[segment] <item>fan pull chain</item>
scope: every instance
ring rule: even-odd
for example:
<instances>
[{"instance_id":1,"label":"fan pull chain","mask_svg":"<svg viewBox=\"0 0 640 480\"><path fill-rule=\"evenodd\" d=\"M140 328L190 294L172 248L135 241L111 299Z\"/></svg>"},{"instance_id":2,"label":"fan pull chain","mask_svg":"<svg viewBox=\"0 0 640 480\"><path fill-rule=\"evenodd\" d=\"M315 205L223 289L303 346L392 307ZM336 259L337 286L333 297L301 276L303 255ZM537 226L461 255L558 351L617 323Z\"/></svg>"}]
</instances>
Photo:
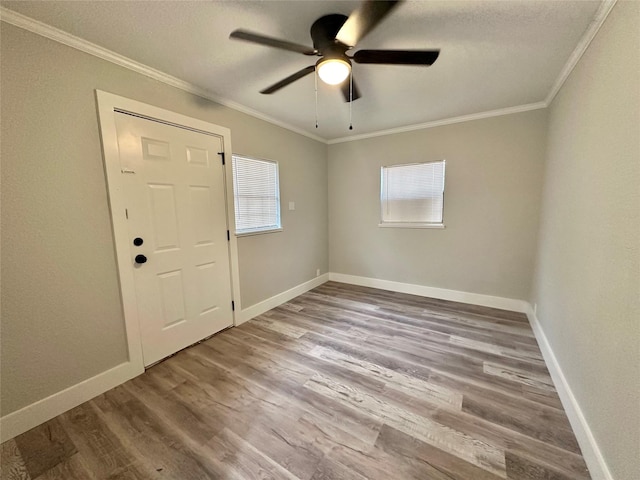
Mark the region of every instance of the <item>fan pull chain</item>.
<instances>
[{"instance_id":1,"label":"fan pull chain","mask_svg":"<svg viewBox=\"0 0 640 480\"><path fill-rule=\"evenodd\" d=\"M349 113L349 118L350 122L349 126L349 130L353 130L352 119L352 114L353 94L353 74L351 69L350 74L350 92Z\"/></svg>"},{"instance_id":2,"label":"fan pull chain","mask_svg":"<svg viewBox=\"0 0 640 480\"><path fill-rule=\"evenodd\" d=\"M317 71L314 76L315 82L315 127L317 130L318 126L318 78Z\"/></svg>"}]
</instances>

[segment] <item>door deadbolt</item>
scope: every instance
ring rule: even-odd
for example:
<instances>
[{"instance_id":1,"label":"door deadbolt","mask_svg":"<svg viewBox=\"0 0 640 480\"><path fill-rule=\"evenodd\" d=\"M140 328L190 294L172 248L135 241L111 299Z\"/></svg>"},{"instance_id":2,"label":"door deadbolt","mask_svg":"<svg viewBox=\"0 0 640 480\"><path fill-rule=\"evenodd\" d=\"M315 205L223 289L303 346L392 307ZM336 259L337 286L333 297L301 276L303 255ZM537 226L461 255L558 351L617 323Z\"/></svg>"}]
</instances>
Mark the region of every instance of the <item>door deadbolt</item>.
<instances>
[{"instance_id":1,"label":"door deadbolt","mask_svg":"<svg viewBox=\"0 0 640 480\"><path fill-rule=\"evenodd\" d=\"M136 246L141 246L143 243L143 239L139 237L137 237L133 240L133 244Z\"/></svg>"}]
</instances>

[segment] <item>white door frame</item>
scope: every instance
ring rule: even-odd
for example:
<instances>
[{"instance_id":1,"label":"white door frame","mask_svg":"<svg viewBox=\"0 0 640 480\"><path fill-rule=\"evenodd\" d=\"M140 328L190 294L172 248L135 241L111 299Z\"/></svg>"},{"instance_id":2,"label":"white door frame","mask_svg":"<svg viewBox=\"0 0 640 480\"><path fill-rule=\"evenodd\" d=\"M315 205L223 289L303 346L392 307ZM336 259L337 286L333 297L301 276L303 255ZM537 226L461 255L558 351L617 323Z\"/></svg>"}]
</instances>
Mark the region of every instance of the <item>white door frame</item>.
<instances>
[{"instance_id":1,"label":"white door frame","mask_svg":"<svg viewBox=\"0 0 640 480\"><path fill-rule=\"evenodd\" d=\"M234 301L233 324L237 325L238 313L241 309L237 239L235 233L235 213L233 201L233 180L231 164L232 151L231 144L231 134L230 129L103 91L96 90L104 162L118 271L128 347L129 361L141 374L144 370L144 366L134 276L131 264L130 239L125 210L126 206L120 162L115 116L119 110L168 124L214 134L222 137L223 151L226 155L225 173L226 203L228 228L230 232L229 247L231 267L232 297Z\"/></svg>"}]
</instances>

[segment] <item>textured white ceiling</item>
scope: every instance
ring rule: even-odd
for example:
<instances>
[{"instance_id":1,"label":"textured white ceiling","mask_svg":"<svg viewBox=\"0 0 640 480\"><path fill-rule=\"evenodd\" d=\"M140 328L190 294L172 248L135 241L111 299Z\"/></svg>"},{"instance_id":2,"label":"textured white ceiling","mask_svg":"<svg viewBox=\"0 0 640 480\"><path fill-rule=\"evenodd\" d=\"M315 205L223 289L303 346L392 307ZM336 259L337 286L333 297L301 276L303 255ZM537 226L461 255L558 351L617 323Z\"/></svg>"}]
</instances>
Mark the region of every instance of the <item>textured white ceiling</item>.
<instances>
[{"instance_id":1,"label":"textured white ceiling","mask_svg":"<svg viewBox=\"0 0 640 480\"><path fill-rule=\"evenodd\" d=\"M310 75L271 95L261 95L259 91L298 70L315 62L317 58L228 39L230 31L241 28L311 46L309 27L318 17L330 13L350 14L360 3L352 1L230 1L226 2L180 1L2 1L3 6L190 83L220 97L326 139L334 139L544 101L573 51L594 18L601 1L582 0L436 1L425 0L403 3L356 47L371 49L441 49L440 57L432 67L354 65L353 71L363 97L353 103L353 131L349 131L349 104L344 102L339 89L319 83L318 115L320 128L315 128L314 76Z\"/></svg>"}]
</instances>

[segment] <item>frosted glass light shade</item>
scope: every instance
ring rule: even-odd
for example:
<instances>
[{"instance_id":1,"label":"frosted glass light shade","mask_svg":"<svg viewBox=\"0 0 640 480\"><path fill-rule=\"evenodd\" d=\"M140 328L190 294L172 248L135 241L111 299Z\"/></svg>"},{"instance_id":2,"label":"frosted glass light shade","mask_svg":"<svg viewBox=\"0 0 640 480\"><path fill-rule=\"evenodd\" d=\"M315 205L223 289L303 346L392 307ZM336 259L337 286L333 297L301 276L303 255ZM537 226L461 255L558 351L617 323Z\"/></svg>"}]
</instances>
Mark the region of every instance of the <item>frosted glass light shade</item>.
<instances>
[{"instance_id":1,"label":"frosted glass light shade","mask_svg":"<svg viewBox=\"0 0 640 480\"><path fill-rule=\"evenodd\" d=\"M319 64L317 68L320 79L327 84L334 85L341 83L346 79L350 72L351 67L349 63L342 59L331 58L322 60Z\"/></svg>"}]
</instances>

